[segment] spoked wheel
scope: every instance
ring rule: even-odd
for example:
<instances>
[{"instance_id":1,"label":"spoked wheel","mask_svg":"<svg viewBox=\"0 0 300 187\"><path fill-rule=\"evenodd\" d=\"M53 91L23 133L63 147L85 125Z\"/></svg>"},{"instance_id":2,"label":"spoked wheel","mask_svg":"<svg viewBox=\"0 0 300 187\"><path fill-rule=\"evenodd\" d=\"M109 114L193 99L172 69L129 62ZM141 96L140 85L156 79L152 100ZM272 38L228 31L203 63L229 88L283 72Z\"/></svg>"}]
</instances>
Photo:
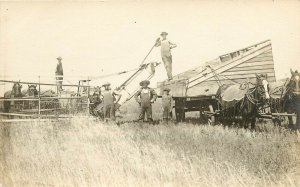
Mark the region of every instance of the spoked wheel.
<instances>
[{"instance_id":1,"label":"spoked wheel","mask_svg":"<svg viewBox=\"0 0 300 187\"><path fill-rule=\"evenodd\" d=\"M208 125L213 125L213 123L211 119L208 119L207 122Z\"/></svg>"},{"instance_id":2,"label":"spoked wheel","mask_svg":"<svg viewBox=\"0 0 300 187\"><path fill-rule=\"evenodd\" d=\"M185 113L184 108L175 108L176 121L179 122L183 122L185 119Z\"/></svg>"},{"instance_id":3,"label":"spoked wheel","mask_svg":"<svg viewBox=\"0 0 300 187\"><path fill-rule=\"evenodd\" d=\"M281 127L281 120L277 118L276 118L272 120L275 127Z\"/></svg>"}]
</instances>

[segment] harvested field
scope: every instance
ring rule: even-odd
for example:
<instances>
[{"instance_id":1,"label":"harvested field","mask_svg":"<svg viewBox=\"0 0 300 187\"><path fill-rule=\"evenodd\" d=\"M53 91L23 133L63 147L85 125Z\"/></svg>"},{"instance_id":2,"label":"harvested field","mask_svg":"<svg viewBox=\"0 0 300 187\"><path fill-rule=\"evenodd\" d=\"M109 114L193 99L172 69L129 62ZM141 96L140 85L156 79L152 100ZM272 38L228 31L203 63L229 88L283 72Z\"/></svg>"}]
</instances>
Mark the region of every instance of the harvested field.
<instances>
[{"instance_id":1,"label":"harvested field","mask_svg":"<svg viewBox=\"0 0 300 187\"><path fill-rule=\"evenodd\" d=\"M3 186L300 186L300 136L287 130L275 128L266 124L263 132L251 132L247 130L230 128L219 126L198 125L185 123L150 125L146 123L125 123L120 126L110 123L104 124L94 119L84 118L76 118L62 122L49 121L40 122L36 121L15 123L1 123L1 146L0 179Z\"/></svg>"}]
</instances>

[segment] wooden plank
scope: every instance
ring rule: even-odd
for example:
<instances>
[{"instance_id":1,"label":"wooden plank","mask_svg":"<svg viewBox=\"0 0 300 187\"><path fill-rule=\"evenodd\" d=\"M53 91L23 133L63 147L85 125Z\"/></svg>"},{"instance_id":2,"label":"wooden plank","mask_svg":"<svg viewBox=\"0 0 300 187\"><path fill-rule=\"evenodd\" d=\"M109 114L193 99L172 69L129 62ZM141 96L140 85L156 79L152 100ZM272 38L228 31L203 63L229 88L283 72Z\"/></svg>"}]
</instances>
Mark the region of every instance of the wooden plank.
<instances>
[{"instance_id":1,"label":"wooden plank","mask_svg":"<svg viewBox=\"0 0 300 187\"><path fill-rule=\"evenodd\" d=\"M158 88L160 88L159 93L158 91L158 95L163 95L163 89L165 88L169 88L171 91L172 96L177 97L185 97L186 93L186 80L182 80L178 81L179 80L175 81L163 82L159 83Z\"/></svg>"},{"instance_id":2,"label":"wooden plank","mask_svg":"<svg viewBox=\"0 0 300 187\"><path fill-rule=\"evenodd\" d=\"M67 108L52 108L50 109L40 109L40 112L52 111L57 110L63 110ZM22 112L27 113L33 113L38 112L38 109L24 109L26 110L22 110Z\"/></svg>"},{"instance_id":3,"label":"wooden plank","mask_svg":"<svg viewBox=\"0 0 300 187\"><path fill-rule=\"evenodd\" d=\"M1 120L0 118L0 123L11 123L26 122L44 122L48 121L50 122L54 122L58 120L60 121L62 120L66 120L65 118L61 119L57 118L59 119L35 119L32 118L28 119L3 119Z\"/></svg>"},{"instance_id":4,"label":"wooden plank","mask_svg":"<svg viewBox=\"0 0 300 187\"><path fill-rule=\"evenodd\" d=\"M71 116L63 115L48 115L44 114L44 115L33 114L29 114L15 113L2 113L1 111L0 115L8 116L12 116L27 117L40 117L38 116L43 117L57 117L64 118L68 118Z\"/></svg>"},{"instance_id":5,"label":"wooden plank","mask_svg":"<svg viewBox=\"0 0 300 187\"><path fill-rule=\"evenodd\" d=\"M235 67L235 68L244 67L259 66L270 65L274 65L274 62L272 61L262 61L250 62L246 61L248 62L245 62Z\"/></svg>"},{"instance_id":6,"label":"wooden plank","mask_svg":"<svg viewBox=\"0 0 300 187\"><path fill-rule=\"evenodd\" d=\"M270 113L272 114L264 113L258 113L261 115L265 115L278 116L296 116L296 114L280 113Z\"/></svg>"},{"instance_id":7,"label":"wooden plank","mask_svg":"<svg viewBox=\"0 0 300 187\"><path fill-rule=\"evenodd\" d=\"M272 54L272 49L268 50L270 51L266 51L263 53L262 54L270 53L271 52Z\"/></svg>"},{"instance_id":8,"label":"wooden plank","mask_svg":"<svg viewBox=\"0 0 300 187\"><path fill-rule=\"evenodd\" d=\"M238 50L233 51L229 53L222 55L220 57L228 55L232 53L234 53L238 51L242 51L248 48L255 47L255 46L264 45L268 44L271 45L271 41L270 40L267 40L260 42L253 45L248 46L244 48L242 48Z\"/></svg>"},{"instance_id":9,"label":"wooden plank","mask_svg":"<svg viewBox=\"0 0 300 187\"><path fill-rule=\"evenodd\" d=\"M0 123L8 123L25 122L46 122L44 121L54 122L59 121L66 120L67 117L69 119L74 117L79 118L83 118L89 120L95 120L95 118L91 118L90 116L74 116L70 115L68 116L57 116L54 118L49 118L39 119L35 118L25 119L0 119Z\"/></svg>"},{"instance_id":10,"label":"wooden plank","mask_svg":"<svg viewBox=\"0 0 300 187\"><path fill-rule=\"evenodd\" d=\"M265 56L259 57L260 56L253 58L247 61L248 62L256 62L269 61L273 61L273 57L272 56L268 56L264 57Z\"/></svg>"},{"instance_id":11,"label":"wooden plank","mask_svg":"<svg viewBox=\"0 0 300 187\"><path fill-rule=\"evenodd\" d=\"M262 53L268 50L270 50L271 46L270 43L266 43L268 44L263 45L257 49L251 50L243 54L237 58L233 60L231 60L221 65L220 67L214 68L216 74L219 74L240 64L248 60L253 58L253 57L257 56ZM208 79L209 78L214 76L214 73L207 69L206 71L193 78L189 79L189 84L188 86L189 88L194 86ZM206 74L204 77L203 73L207 73Z\"/></svg>"},{"instance_id":12,"label":"wooden plank","mask_svg":"<svg viewBox=\"0 0 300 187\"><path fill-rule=\"evenodd\" d=\"M1 100L6 101L37 101L40 99L38 98L16 98L12 99L8 98L0 98L0 102ZM58 99L85 99L81 97L41 97L41 101L45 100Z\"/></svg>"},{"instance_id":13,"label":"wooden plank","mask_svg":"<svg viewBox=\"0 0 300 187\"><path fill-rule=\"evenodd\" d=\"M234 74L232 75L226 75L227 78L232 79L249 78L256 78L256 75L254 74L240 74L236 75ZM269 73L266 73L268 77L273 77L271 76L275 77L275 73L273 72Z\"/></svg>"},{"instance_id":14,"label":"wooden plank","mask_svg":"<svg viewBox=\"0 0 300 187\"><path fill-rule=\"evenodd\" d=\"M250 82L254 83L256 82L256 78L255 76L253 77L237 77L233 78L229 76L225 76L227 77L220 77L219 80L223 83L222 81L231 80L237 82L243 82L247 81L247 78ZM276 80L275 76L268 76L267 78L268 82L275 82ZM213 78L209 78L211 79L204 81L207 82L211 81L216 82L216 80L213 76Z\"/></svg>"},{"instance_id":15,"label":"wooden plank","mask_svg":"<svg viewBox=\"0 0 300 187\"><path fill-rule=\"evenodd\" d=\"M238 82L243 82L247 81L247 78L250 82L255 83L256 81L256 77L249 77L239 78L233 79L226 76L222 76L218 78L220 79L218 80L223 81L230 80ZM275 80L275 76L268 76L267 79L268 82L274 82ZM214 81L215 83L216 79L213 77L205 81L204 82Z\"/></svg>"},{"instance_id":16,"label":"wooden plank","mask_svg":"<svg viewBox=\"0 0 300 187\"><path fill-rule=\"evenodd\" d=\"M273 57L272 50L270 50L270 51L266 53L266 52L263 53L256 57Z\"/></svg>"},{"instance_id":17,"label":"wooden plank","mask_svg":"<svg viewBox=\"0 0 300 187\"><path fill-rule=\"evenodd\" d=\"M33 82L28 82L16 81L0 80L0 82L13 83L28 84L44 85L51 86L60 86L60 84L43 83ZM68 84L64 84L61 86L72 87L89 87L91 86L78 85Z\"/></svg>"},{"instance_id":18,"label":"wooden plank","mask_svg":"<svg viewBox=\"0 0 300 187\"><path fill-rule=\"evenodd\" d=\"M275 72L274 69L261 69L253 70L249 69L251 70L237 71L233 72L229 71L231 72L228 71L221 73L220 76L223 75L227 76L234 75L253 75L254 73L254 76L256 72L257 74L264 73L273 73Z\"/></svg>"},{"instance_id":19,"label":"wooden plank","mask_svg":"<svg viewBox=\"0 0 300 187\"><path fill-rule=\"evenodd\" d=\"M14 113L2 113L1 111L0 115L9 116L14 116L27 117L31 117L35 115L26 114Z\"/></svg>"},{"instance_id":20,"label":"wooden plank","mask_svg":"<svg viewBox=\"0 0 300 187\"><path fill-rule=\"evenodd\" d=\"M242 71L249 70L253 71L252 70L269 69L273 69L274 71L274 64L269 64L265 65L257 65L242 67L235 67L225 72L237 72Z\"/></svg>"}]
</instances>

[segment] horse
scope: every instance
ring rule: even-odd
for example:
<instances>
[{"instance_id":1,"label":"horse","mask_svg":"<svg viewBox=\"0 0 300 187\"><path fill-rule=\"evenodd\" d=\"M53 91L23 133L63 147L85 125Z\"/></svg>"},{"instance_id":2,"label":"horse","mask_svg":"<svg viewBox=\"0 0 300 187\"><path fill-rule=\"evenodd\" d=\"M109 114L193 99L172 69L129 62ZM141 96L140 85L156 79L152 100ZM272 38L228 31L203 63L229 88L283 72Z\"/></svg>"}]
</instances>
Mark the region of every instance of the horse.
<instances>
[{"instance_id":1,"label":"horse","mask_svg":"<svg viewBox=\"0 0 300 187\"><path fill-rule=\"evenodd\" d=\"M294 70L290 69L291 73L291 77L285 88L285 93L283 96L283 110L289 114L296 113L296 124L294 127L292 116L288 116L289 126L291 128L295 127L296 129L300 129L300 73L296 70L297 71L293 71Z\"/></svg>"},{"instance_id":2,"label":"horse","mask_svg":"<svg viewBox=\"0 0 300 187\"><path fill-rule=\"evenodd\" d=\"M38 97L37 85L32 84L28 84L28 89L26 90L25 91L24 95L28 96L26 97L34 98ZM26 104L27 104L26 108L30 109L34 109L37 108L38 103L36 102L38 101L27 101Z\"/></svg>"},{"instance_id":3,"label":"horse","mask_svg":"<svg viewBox=\"0 0 300 187\"><path fill-rule=\"evenodd\" d=\"M221 121L229 120L231 122L241 122L240 124L245 128L249 127L249 124L251 124L250 128L255 130L255 122L260 110L266 107L270 97L268 83L266 75L256 75L256 83L254 84L250 82L246 82L241 84L224 84L221 86L219 88L216 95L216 99L220 110L219 111Z\"/></svg>"},{"instance_id":4,"label":"horse","mask_svg":"<svg viewBox=\"0 0 300 187\"><path fill-rule=\"evenodd\" d=\"M101 90L99 86L98 86L94 88L94 92L93 94L89 96L89 99L92 104L88 107L90 107L90 113L94 116L102 118L103 116L103 105L101 95Z\"/></svg>"},{"instance_id":5,"label":"horse","mask_svg":"<svg viewBox=\"0 0 300 187\"><path fill-rule=\"evenodd\" d=\"M8 91L4 93L4 98L7 99L21 98L23 95L21 89L22 91L22 85L20 83L16 82L13 85L12 90ZM4 112L9 113L7 112L20 111L22 108L22 101L15 101L11 100L13 101L4 101Z\"/></svg>"}]
</instances>

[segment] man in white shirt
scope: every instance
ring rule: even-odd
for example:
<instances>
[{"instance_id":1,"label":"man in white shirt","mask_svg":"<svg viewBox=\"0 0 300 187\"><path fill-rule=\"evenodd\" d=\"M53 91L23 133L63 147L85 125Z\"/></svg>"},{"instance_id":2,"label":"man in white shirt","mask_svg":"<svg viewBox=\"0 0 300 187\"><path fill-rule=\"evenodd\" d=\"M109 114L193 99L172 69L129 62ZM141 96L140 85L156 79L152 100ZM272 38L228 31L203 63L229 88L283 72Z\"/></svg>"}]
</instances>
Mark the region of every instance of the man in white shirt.
<instances>
[{"instance_id":1,"label":"man in white shirt","mask_svg":"<svg viewBox=\"0 0 300 187\"><path fill-rule=\"evenodd\" d=\"M168 80L171 80L173 76L172 75L172 60L171 49L177 47L177 45L173 43L166 38L168 34L167 32L162 32L161 34L162 40L161 38L157 38L155 45L156 47L161 46L161 54L162 60L164 64L165 68L167 72Z\"/></svg>"}]
</instances>

